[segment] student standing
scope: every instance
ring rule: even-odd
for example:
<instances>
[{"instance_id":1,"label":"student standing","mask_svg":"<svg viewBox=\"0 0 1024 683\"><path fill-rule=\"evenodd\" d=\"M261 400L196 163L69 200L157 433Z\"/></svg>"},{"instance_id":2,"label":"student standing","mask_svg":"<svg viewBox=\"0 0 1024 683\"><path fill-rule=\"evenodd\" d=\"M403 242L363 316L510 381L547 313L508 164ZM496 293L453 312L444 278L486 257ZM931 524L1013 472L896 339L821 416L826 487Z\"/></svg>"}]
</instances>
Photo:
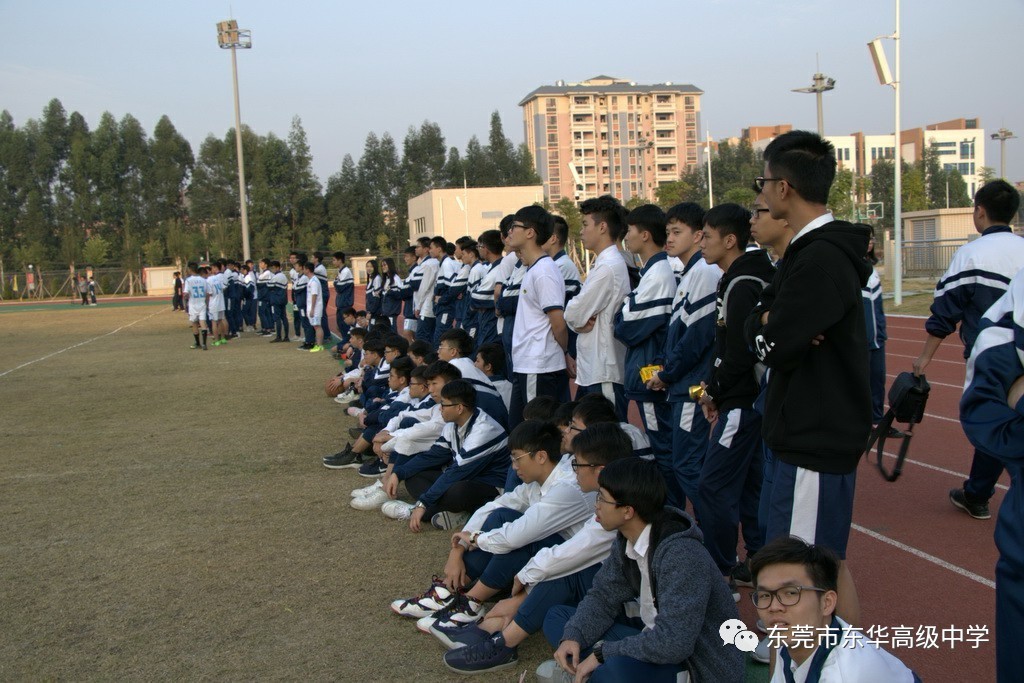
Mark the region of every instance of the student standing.
<instances>
[{"instance_id":1,"label":"student standing","mask_svg":"<svg viewBox=\"0 0 1024 683\"><path fill-rule=\"evenodd\" d=\"M174 279L173 284L172 307L172 311L184 310L183 299L183 282L180 271L175 271L173 274ZM84 276L80 276L80 281L84 286L85 282ZM83 306L87 303L85 297L83 297ZM87 291L87 288L81 290L83 294Z\"/></svg>"},{"instance_id":2,"label":"student standing","mask_svg":"<svg viewBox=\"0 0 1024 683\"><path fill-rule=\"evenodd\" d=\"M419 283L414 295L414 314L418 321L416 329L416 339L421 339L430 343L436 348L433 342L435 324L434 299L434 290L438 275L439 260L431 255L431 238L422 237L417 240L417 256L420 260L419 270L420 274Z\"/></svg>"},{"instance_id":3,"label":"student standing","mask_svg":"<svg viewBox=\"0 0 1024 683\"><path fill-rule=\"evenodd\" d=\"M626 403L623 391L625 348L614 336L614 318L631 288L626 264L618 250L618 244L626 231L625 218L627 212L615 198L608 195L583 202L580 207L583 217L581 240L585 248L593 252L596 257L578 295L565 305L565 320L570 329L578 334L575 374L578 387L577 398L588 393L601 393L614 402L623 418L626 413Z\"/></svg>"},{"instance_id":4,"label":"student standing","mask_svg":"<svg viewBox=\"0 0 1024 683\"><path fill-rule=\"evenodd\" d=\"M291 341L289 335L289 323L287 317L287 299L288 277L281 269L281 263L275 260L270 262L271 277L267 284L269 301L271 308L272 319L276 334L271 343Z\"/></svg>"},{"instance_id":5,"label":"student standing","mask_svg":"<svg viewBox=\"0 0 1024 683\"><path fill-rule=\"evenodd\" d=\"M210 290L207 280L201 276L197 264L189 262L188 267L189 276L184 283L184 302L187 306L189 318L192 328L194 339L193 349L207 350L207 333L206 323L207 313L210 296ZM200 332L202 338L200 342Z\"/></svg>"},{"instance_id":6,"label":"student standing","mask_svg":"<svg viewBox=\"0 0 1024 683\"><path fill-rule=\"evenodd\" d=\"M486 270L478 283L471 291L471 306L475 314L476 332L474 336L477 348L500 340L497 325L495 290L502 280L501 270L504 246L501 230L489 230L480 234L478 244L481 259L486 263ZM505 217L511 220L511 215Z\"/></svg>"},{"instance_id":7,"label":"student standing","mask_svg":"<svg viewBox=\"0 0 1024 683\"><path fill-rule=\"evenodd\" d=\"M320 279L316 274L316 266L310 262L305 265L305 274L308 279L306 298L306 316L309 326L314 330L314 344L309 351L313 353L323 351L324 332L321 325L323 310L322 306L323 286Z\"/></svg>"},{"instance_id":8,"label":"student standing","mask_svg":"<svg viewBox=\"0 0 1024 683\"><path fill-rule=\"evenodd\" d=\"M333 284L335 292L336 320L336 327L339 337L343 338L347 337L348 327L343 320L344 312L354 305L354 276L347 263L346 253L338 251L332 254L333 265L338 269Z\"/></svg>"}]
</instances>

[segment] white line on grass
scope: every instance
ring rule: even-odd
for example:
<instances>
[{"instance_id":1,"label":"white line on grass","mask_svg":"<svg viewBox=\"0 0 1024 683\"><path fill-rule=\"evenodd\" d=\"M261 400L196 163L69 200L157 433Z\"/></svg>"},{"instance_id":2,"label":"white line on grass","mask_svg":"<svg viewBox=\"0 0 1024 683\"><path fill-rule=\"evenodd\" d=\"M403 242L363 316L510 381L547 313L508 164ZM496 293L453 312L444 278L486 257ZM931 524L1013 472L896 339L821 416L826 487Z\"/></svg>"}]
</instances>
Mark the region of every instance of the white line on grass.
<instances>
[{"instance_id":1,"label":"white line on grass","mask_svg":"<svg viewBox=\"0 0 1024 683\"><path fill-rule=\"evenodd\" d=\"M923 551L888 537L853 522L851 528L882 542L890 545L934 564L990 588L995 590L995 582L959 566L955 565Z\"/></svg>"},{"instance_id":2,"label":"white line on grass","mask_svg":"<svg viewBox=\"0 0 1024 683\"><path fill-rule=\"evenodd\" d=\"M76 348L83 346L92 342L114 334L120 331L128 328L164 312L163 309L154 313L117 328L109 332L78 343L51 353L39 358L32 360L0 373L1 378L16 371Z\"/></svg>"}]
</instances>

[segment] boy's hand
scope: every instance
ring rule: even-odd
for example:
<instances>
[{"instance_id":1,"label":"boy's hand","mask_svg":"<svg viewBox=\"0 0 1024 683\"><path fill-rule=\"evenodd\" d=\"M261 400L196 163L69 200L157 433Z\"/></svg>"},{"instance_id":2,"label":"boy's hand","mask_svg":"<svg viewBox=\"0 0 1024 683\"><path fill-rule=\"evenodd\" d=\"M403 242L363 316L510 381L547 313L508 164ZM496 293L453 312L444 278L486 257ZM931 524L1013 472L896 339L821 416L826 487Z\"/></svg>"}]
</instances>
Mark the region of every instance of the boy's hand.
<instances>
[{"instance_id":1,"label":"boy's hand","mask_svg":"<svg viewBox=\"0 0 1024 683\"><path fill-rule=\"evenodd\" d=\"M409 521L409 527L412 532L417 533L421 530L421 522L426 510L424 507L417 507L412 510Z\"/></svg>"},{"instance_id":2,"label":"boy's hand","mask_svg":"<svg viewBox=\"0 0 1024 683\"><path fill-rule=\"evenodd\" d=\"M591 655L577 666L574 683L582 683L588 679L596 668L600 665L595 656Z\"/></svg>"},{"instance_id":3,"label":"boy's hand","mask_svg":"<svg viewBox=\"0 0 1024 683\"><path fill-rule=\"evenodd\" d=\"M555 660L562 669L571 674L576 674L577 669L575 664L579 661L580 645L578 642L571 640L564 640L555 652L553 656Z\"/></svg>"},{"instance_id":4,"label":"boy's hand","mask_svg":"<svg viewBox=\"0 0 1024 683\"><path fill-rule=\"evenodd\" d=\"M661 380L659 373L655 372L650 379L646 384L647 389L654 391L660 391L665 390L668 386Z\"/></svg>"},{"instance_id":5,"label":"boy's hand","mask_svg":"<svg viewBox=\"0 0 1024 683\"><path fill-rule=\"evenodd\" d=\"M1007 400L1010 407L1015 408L1024 395L1024 375L1016 379L1009 389Z\"/></svg>"},{"instance_id":6,"label":"boy's hand","mask_svg":"<svg viewBox=\"0 0 1024 683\"><path fill-rule=\"evenodd\" d=\"M444 568L444 575L445 584L451 591L455 591L467 585L469 581L460 547L458 552L454 550L450 553L449 558Z\"/></svg>"},{"instance_id":7,"label":"boy's hand","mask_svg":"<svg viewBox=\"0 0 1024 683\"><path fill-rule=\"evenodd\" d=\"M384 484L384 490L391 500L397 498L397 491L399 483L398 476L392 473L387 478Z\"/></svg>"}]
</instances>

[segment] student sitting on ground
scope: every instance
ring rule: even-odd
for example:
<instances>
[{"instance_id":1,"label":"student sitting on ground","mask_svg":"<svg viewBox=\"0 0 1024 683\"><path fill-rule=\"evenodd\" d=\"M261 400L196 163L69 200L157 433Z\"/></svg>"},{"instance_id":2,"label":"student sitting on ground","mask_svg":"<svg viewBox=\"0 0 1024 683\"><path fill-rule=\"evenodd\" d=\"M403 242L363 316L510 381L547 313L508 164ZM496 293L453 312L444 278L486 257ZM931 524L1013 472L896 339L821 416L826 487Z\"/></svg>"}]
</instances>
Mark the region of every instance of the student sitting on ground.
<instances>
[{"instance_id":1,"label":"student sitting on ground","mask_svg":"<svg viewBox=\"0 0 1024 683\"><path fill-rule=\"evenodd\" d=\"M605 529L619 532L611 552L596 575L591 589L577 608L560 606L551 609L544 620L544 633L555 650L555 661L564 670L575 675L577 681L589 680L593 683L613 681L676 682L681 671L689 672L694 681L740 681L744 674L744 655L738 648L724 648L718 631L724 622L739 616L729 588L703 545L701 533L690 515L677 509L665 507L666 486L655 462L629 457L607 464L598 478L597 519ZM625 602L637 600L640 609L622 620L619 612ZM543 663L537 673L551 679L551 662Z\"/></svg>"},{"instance_id":2,"label":"student sitting on ground","mask_svg":"<svg viewBox=\"0 0 1024 683\"><path fill-rule=\"evenodd\" d=\"M573 474L569 459L560 456L560 436L553 425L528 420L514 429L508 440L513 465L525 482L514 491L504 494L477 510L460 532L452 535L452 547L445 568L443 580L436 582L420 597L392 602L392 610L403 616L419 618L416 628L429 633L432 626L451 627L480 621L484 613L483 603L502 590L511 588L516 575L540 549L563 543L578 533L593 512L591 497L582 493ZM475 581L472 587L462 592L471 581Z\"/></svg>"},{"instance_id":3,"label":"student sitting on ground","mask_svg":"<svg viewBox=\"0 0 1024 683\"><path fill-rule=\"evenodd\" d=\"M516 575L510 597L496 604L480 624L453 629L435 625L431 631L451 650L443 657L448 668L466 674L497 670L517 664L517 648L528 636L541 630L544 618L550 608L560 605L576 606L587 593L601 564L609 554L616 534L603 528L592 516L581 531L563 543L541 549ZM632 445L628 437L617 425L608 423L592 426L573 439L573 452L570 462L583 493L597 492L599 474L608 463L623 458L633 457Z\"/></svg>"},{"instance_id":4,"label":"student sitting on ground","mask_svg":"<svg viewBox=\"0 0 1024 683\"><path fill-rule=\"evenodd\" d=\"M460 379L445 384L441 391L439 404L445 424L441 436L429 450L407 457L397 454L390 458L390 473L385 481L384 490L391 499L397 498L399 482L404 482L408 491L416 500L415 505L395 500L382 504L381 511L391 519L408 520L411 531L418 532L425 517L436 527L448 529L461 524L473 512L495 497L509 467L508 441L504 428L476 405L477 392L470 382Z\"/></svg>"},{"instance_id":5,"label":"student sitting on ground","mask_svg":"<svg viewBox=\"0 0 1024 683\"><path fill-rule=\"evenodd\" d=\"M445 423L441 413L441 390L448 382L462 378L459 370L450 364L442 361L437 361L426 367L424 375L433 404L414 411L405 412L394 418L374 438L374 452L379 456L386 459L385 454L397 453L406 456L427 450L433 445L441 434Z\"/></svg>"},{"instance_id":6,"label":"student sitting on ground","mask_svg":"<svg viewBox=\"0 0 1024 683\"><path fill-rule=\"evenodd\" d=\"M465 329L453 328L441 334L437 353L440 360L447 361L459 369L463 379L468 380L478 391L477 400L479 407L507 429L508 425L508 408L497 389L486 374L476 367L472 359L473 340Z\"/></svg>"},{"instance_id":7,"label":"student sitting on ground","mask_svg":"<svg viewBox=\"0 0 1024 683\"><path fill-rule=\"evenodd\" d=\"M477 349L474 364L479 369L488 377L499 393L507 409L510 405L512 390L512 385L507 376L507 366L504 348L498 343L489 343L481 346Z\"/></svg>"},{"instance_id":8,"label":"student sitting on ground","mask_svg":"<svg viewBox=\"0 0 1024 683\"><path fill-rule=\"evenodd\" d=\"M635 455L649 459L653 457L650 442L646 434L634 425L623 421L616 411L613 402L600 394L586 394L577 401L568 428L574 435L595 424L607 422L618 424L630 438L633 444Z\"/></svg>"},{"instance_id":9,"label":"student sitting on ground","mask_svg":"<svg viewBox=\"0 0 1024 683\"><path fill-rule=\"evenodd\" d=\"M813 681L831 683L920 682L919 678L895 657L864 637L862 631L849 629L850 625L835 615L838 577L840 563L837 555L827 547L810 545L795 537L779 537L764 546L750 562L755 588L750 595L760 617L769 630L769 639L781 647L771 682Z\"/></svg>"}]
</instances>

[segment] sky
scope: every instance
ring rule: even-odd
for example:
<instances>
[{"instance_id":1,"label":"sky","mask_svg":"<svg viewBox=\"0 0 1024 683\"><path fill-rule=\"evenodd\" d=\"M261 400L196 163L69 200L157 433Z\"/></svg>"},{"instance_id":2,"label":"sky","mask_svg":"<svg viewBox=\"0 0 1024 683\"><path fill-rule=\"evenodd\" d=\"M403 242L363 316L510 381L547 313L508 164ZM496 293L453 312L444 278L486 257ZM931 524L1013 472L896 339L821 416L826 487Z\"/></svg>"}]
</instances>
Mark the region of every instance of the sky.
<instances>
[{"instance_id":1,"label":"sky","mask_svg":"<svg viewBox=\"0 0 1024 683\"><path fill-rule=\"evenodd\" d=\"M234 125L229 52L217 49L216 22L233 17L252 33L253 49L238 52L242 121L259 133L286 137L293 115L302 119L321 181L339 170L345 153L359 159L368 132L390 132L399 146L409 127L428 119L439 124L449 146L463 148L473 134L486 141L491 111L499 110L509 139L523 141L521 99L536 87L605 74L642 83L690 83L702 89L702 126L716 139L739 135L744 127L785 123L813 130L816 126L815 97L790 91L810 85L817 66L838 85L824 96L826 134L889 133L893 130L893 91L877 83L866 42L895 30L895 0L649 0L645 3L524 1L508 3L455 0L443 3L381 1L269 0L97 0L93 2L0 0L0 109L9 110L18 126L41 115L46 102L58 97L68 112L78 110L94 129L103 112L135 115L151 135L159 116L166 114L197 151L208 133L221 137ZM1024 0L902 0L902 125L904 129L961 117L979 117L987 135L1004 126L1021 137L1007 142L1007 177L1024 181L1024 88L1020 87L1019 29L1024 25ZM999 142L988 140L985 164L999 170ZM886 41L892 67L892 41Z\"/></svg>"}]
</instances>

